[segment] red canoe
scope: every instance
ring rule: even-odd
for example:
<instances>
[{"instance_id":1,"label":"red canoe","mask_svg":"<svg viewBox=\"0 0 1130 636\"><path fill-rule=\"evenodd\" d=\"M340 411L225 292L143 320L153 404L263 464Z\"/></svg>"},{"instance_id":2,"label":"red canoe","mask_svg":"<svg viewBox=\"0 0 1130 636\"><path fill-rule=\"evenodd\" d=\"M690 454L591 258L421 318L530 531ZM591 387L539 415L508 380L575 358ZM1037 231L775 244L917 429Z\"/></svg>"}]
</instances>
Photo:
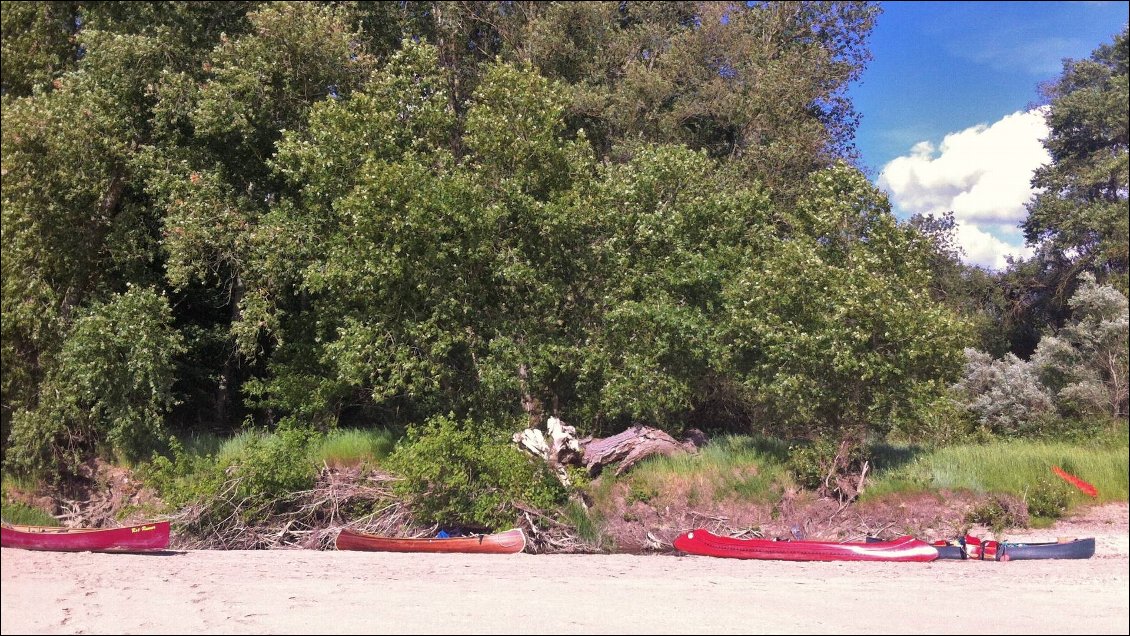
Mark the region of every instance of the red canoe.
<instances>
[{"instance_id":1,"label":"red canoe","mask_svg":"<svg viewBox=\"0 0 1130 636\"><path fill-rule=\"evenodd\" d=\"M442 538L399 538L375 535L343 529L336 539L337 550L445 553L482 553L501 554L518 553L524 549L526 542L524 534L521 529L513 529L497 534Z\"/></svg>"},{"instance_id":2,"label":"red canoe","mask_svg":"<svg viewBox=\"0 0 1130 636\"><path fill-rule=\"evenodd\" d=\"M3 524L0 533L2 546L35 550L58 551L111 551L130 552L165 549L169 544L170 526L168 520L117 528L73 528Z\"/></svg>"},{"instance_id":3,"label":"red canoe","mask_svg":"<svg viewBox=\"0 0 1130 636\"><path fill-rule=\"evenodd\" d=\"M932 561L938 558L938 550L925 542L906 535L889 541L851 543L808 541L778 541L767 539L746 539L718 536L704 529L696 529L684 533L675 539L674 548L689 554L730 558L802 561L872 561L923 562Z\"/></svg>"}]
</instances>

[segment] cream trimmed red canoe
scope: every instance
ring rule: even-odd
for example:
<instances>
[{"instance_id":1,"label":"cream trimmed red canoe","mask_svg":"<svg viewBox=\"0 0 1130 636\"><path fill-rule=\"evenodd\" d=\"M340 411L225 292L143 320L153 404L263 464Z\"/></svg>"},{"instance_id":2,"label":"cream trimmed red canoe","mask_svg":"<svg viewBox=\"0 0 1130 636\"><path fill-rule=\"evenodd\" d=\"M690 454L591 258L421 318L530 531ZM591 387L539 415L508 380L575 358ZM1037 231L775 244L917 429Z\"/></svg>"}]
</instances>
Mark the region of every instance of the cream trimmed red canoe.
<instances>
[{"instance_id":1,"label":"cream trimmed red canoe","mask_svg":"<svg viewBox=\"0 0 1130 636\"><path fill-rule=\"evenodd\" d=\"M170 525L168 521L155 522L117 528L74 528L5 524L0 529L0 546L33 550L56 551L133 552L165 549L169 545Z\"/></svg>"},{"instance_id":2,"label":"cream trimmed red canoe","mask_svg":"<svg viewBox=\"0 0 1130 636\"><path fill-rule=\"evenodd\" d=\"M729 558L804 561L871 561L926 562L935 560L940 555L936 547L910 536L903 536L887 541L875 541L860 543L821 541L777 541L770 539L745 539L716 535L702 528L682 533L672 543L676 549L689 554Z\"/></svg>"},{"instance_id":3,"label":"cream trimmed red canoe","mask_svg":"<svg viewBox=\"0 0 1130 636\"><path fill-rule=\"evenodd\" d=\"M493 534L440 538L399 538L375 535L342 528L336 539L336 549L343 550L442 553L475 553L508 554L521 552L525 548L526 540L522 530L516 528L504 532Z\"/></svg>"}]
</instances>

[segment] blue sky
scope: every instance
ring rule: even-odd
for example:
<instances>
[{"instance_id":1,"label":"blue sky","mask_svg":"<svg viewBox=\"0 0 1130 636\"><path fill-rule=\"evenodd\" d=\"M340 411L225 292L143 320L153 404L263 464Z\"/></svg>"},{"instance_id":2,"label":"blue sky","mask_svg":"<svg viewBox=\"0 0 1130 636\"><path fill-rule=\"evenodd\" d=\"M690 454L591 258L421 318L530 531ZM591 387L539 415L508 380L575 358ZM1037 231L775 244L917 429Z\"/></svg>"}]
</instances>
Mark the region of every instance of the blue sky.
<instances>
[{"instance_id":1,"label":"blue sky","mask_svg":"<svg viewBox=\"0 0 1130 636\"><path fill-rule=\"evenodd\" d=\"M871 179L889 193L900 219L917 212L954 211L967 261L987 267L1004 267L1004 254L1027 255L1018 225L1024 219L1023 205L1032 194L1027 184L1033 170L1048 159L1039 141L1047 132L1040 114L1029 111L1040 103L1039 85L1060 77L1063 58L1083 59L1121 32L1130 17L1130 2L882 2L883 11L871 35L870 46L874 59L849 93L862 119L855 140Z\"/></svg>"}]
</instances>

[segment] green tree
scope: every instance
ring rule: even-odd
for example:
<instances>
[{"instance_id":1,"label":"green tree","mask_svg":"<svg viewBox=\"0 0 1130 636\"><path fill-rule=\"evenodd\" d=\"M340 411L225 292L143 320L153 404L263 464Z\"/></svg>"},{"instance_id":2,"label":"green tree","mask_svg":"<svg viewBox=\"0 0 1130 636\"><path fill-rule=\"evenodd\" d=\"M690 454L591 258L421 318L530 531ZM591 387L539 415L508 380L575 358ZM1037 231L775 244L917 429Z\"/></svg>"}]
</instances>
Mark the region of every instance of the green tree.
<instances>
[{"instance_id":1,"label":"green tree","mask_svg":"<svg viewBox=\"0 0 1130 636\"><path fill-rule=\"evenodd\" d=\"M463 156L458 158L448 149L456 126L443 69L435 61L439 49L424 43L407 43L365 89L339 102L328 102L315 109L309 133L289 135L281 145L276 165L303 190L293 214L317 227L320 239L299 251L301 287L308 296L309 313L296 313L275 368L275 396L292 408L314 408L335 412L357 392L388 413L423 408L423 414L484 407L499 392L511 394L511 408L519 403L518 369L534 339L553 338L544 326L563 297L559 280L575 275L558 248L570 245L578 224L565 213L561 195L592 170L587 144L561 138L561 95L533 71L502 64L487 69L463 122ZM309 394L277 391L287 385L316 386L321 405L308 401Z\"/></svg>"},{"instance_id":2,"label":"green tree","mask_svg":"<svg viewBox=\"0 0 1130 636\"><path fill-rule=\"evenodd\" d=\"M161 445L165 429L164 418L176 400L171 389L175 378L175 358L184 351L182 335L173 329L171 311L166 299L151 289L130 289L104 303L97 303L77 319L64 341L56 364L50 368L40 388L41 399L35 408L17 410L12 425L12 464L32 472L74 471L79 462L96 452L136 462Z\"/></svg>"},{"instance_id":3,"label":"green tree","mask_svg":"<svg viewBox=\"0 0 1130 636\"><path fill-rule=\"evenodd\" d=\"M742 166L747 177L756 178L775 192L789 190L807 173L841 159L855 159L852 140L858 119L846 94L847 86L858 78L871 56L866 42L880 8L866 2L567 2L516 2L426 3L407 6L409 28L438 46L440 63L448 70L448 95L459 116L483 75L480 67L500 56L505 61L533 65L543 76L563 82L569 92L569 129L584 130L600 156L623 159L616 147L633 140L687 145Z\"/></svg>"},{"instance_id":4,"label":"green tree","mask_svg":"<svg viewBox=\"0 0 1130 636\"><path fill-rule=\"evenodd\" d=\"M1072 312L1071 319L1057 333L1042 338L1031 362L1038 370L1042 380L1054 394L1062 410L1069 415L1106 415L1116 419L1126 417L1128 396L1128 364L1130 360L1128 333L1128 305L1126 296L1109 285L1098 285L1093 275L1086 271L1080 277L1082 283L1069 302Z\"/></svg>"},{"instance_id":5,"label":"green tree","mask_svg":"<svg viewBox=\"0 0 1130 636\"><path fill-rule=\"evenodd\" d=\"M1119 290L1127 294L1128 248L1129 244L1127 192L1130 188L1130 147L1128 143L1130 87L1128 30L1124 28L1111 43L1098 47L1087 60L1066 60L1062 76L1044 89L1051 102L1046 114L1050 132L1045 144L1052 157L1051 163L1037 170L1031 184L1042 190L1030 205L1023 227L1029 244L1044 246L1050 266L1049 279L1061 297L1066 297L1078 272L1091 270L1102 282L1110 279Z\"/></svg>"},{"instance_id":6,"label":"green tree","mask_svg":"<svg viewBox=\"0 0 1130 636\"><path fill-rule=\"evenodd\" d=\"M584 207L595 210L599 239L593 243L594 276L588 296L595 303L582 338L576 345L583 358L578 377L580 403L575 406L594 427L615 432L632 422L643 422L675 432L689 424L707 427L747 425L740 404L727 422L718 402L742 399L731 394L718 333L726 326L724 289L770 239L772 213L767 194L757 185L734 186L734 180L703 152L669 144L635 149L630 162L603 167Z\"/></svg>"},{"instance_id":7,"label":"green tree","mask_svg":"<svg viewBox=\"0 0 1130 636\"><path fill-rule=\"evenodd\" d=\"M18 2L5 0L0 11L0 51L3 61L0 71L0 91L6 96L29 96L35 89L50 90L52 82L65 72L73 69L77 60L78 47L75 36L80 24L79 2Z\"/></svg>"},{"instance_id":8,"label":"green tree","mask_svg":"<svg viewBox=\"0 0 1130 636\"><path fill-rule=\"evenodd\" d=\"M122 36L91 30L81 32L79 40L88 51L77 70L56 80L57 87L48 93L4 100L2 210L4 241L0 244L3 293L1 301L3 344L3 410L5 421L17 409L35 409L39 384L46 375L78 310L92 302L105 300L131 282L145 287L161 282L156 253L156 223L133 163L136 150L147 134L146 114L151 100L144 87L157 80L166 51L160 41L143 36Z\"/></svg>"},{"instance_id":9,"label":"green tree","mask_svg":"<svg viewBox=\"0 0 1130 636\"><path fill-rule=\"evenodd\" d=\"M207 336L193 342L193 356L211 369L209 382L214 388L209 409L222 424L239 417L241 384L257 370L256 359L269 348L278 313L285 310L294 273L276 266L281 258L279 236L296 227L272 212L274 203L289 191L268 163L285 131L305 128L311 106L317 102L349 94L368 78L372 60L360 46L354 16L347 7L297 2L267 4L248 14L249 32L231 38L223 33L203 63L203 77L197 79L187 71L166 73L156 85L155 128L161 135L144 152L147 186L162 216L162 251L167 260L168 282L198 310L190 319Z\"/></svg>"},{"instance_id":10,"label":"green tree","mask_svg":"<svg viewBox=\"0 0 1130 636\"><path fill-rule=\"evenodd\" d=\"M931 298L928 258L934 248L917 232L899 225L891 214L886 197L874 189L860 172L843 165L812 175L795 215L793 231L773 239L761 256L728 286L727 342L732 366L763 408L764 426L780 436L828 437L840 441L839 459L846 460L875 435L887 433L898 415L913 411L924 390L938 395L960 374L967 327L951 310Z\"/></svg>"},{"instance_id":11,"label":"green tree","mask_svg":"<svg viewBox=\"0 0 1130 636\"><path fill-rule=\"evenodd\" d=\"M998 357L1022 347L1021 341L1031 334L1023 333L1025 326L1012 314L1008 295L1011 279L1017 275L1017 267L1008 275L963 262L964 252L957 242L955 221L952 211L939 216L930 215L914 215L905 223L933 245L927 258L931 275L933 298L951 308L970 323L975 340L975 348ZM1032 345L1026 349L1028 354L1033 350L1039 334L1035 334Z\"/></svg>"}]
</instances>

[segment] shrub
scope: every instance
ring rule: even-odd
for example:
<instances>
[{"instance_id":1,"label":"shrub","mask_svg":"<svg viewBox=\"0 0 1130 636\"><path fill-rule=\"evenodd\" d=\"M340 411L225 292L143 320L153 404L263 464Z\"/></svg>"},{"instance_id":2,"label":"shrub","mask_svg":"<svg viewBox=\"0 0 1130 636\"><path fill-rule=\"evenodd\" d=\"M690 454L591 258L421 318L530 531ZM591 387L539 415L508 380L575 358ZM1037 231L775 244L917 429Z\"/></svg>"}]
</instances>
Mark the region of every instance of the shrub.
<instances>
[{"instance_id":1,"label":"shrub","mask_svg":"<svg viewBox=\"0 0 1130 636\"><path fill-rule=\"evenodd\" d=\"M74 323L64 342L58 359L49 369L41 391L40 406L32 411L18 411L12 419L11 466L19 472L55 473L64 470L72 471L85 454L102 449L129 461L139 460L165 441L164 416L175 403L172 387L175 377L175 357L184 351L182 336L173 328L171 311L166 299L150 289L131 289L105 303L94 305Z\"/></svg>"},{"instance_id":2,"label":"shrub","mask_svg":"<svg viewBox=\"0 0 1130 636\"><path fill-rule=\"evenodd\" d=\"M964 378L955 386L957 399L985 429L1000 435L1013 436L1042 432L1055 412L1052 396L1039 380L1035 367L1010 353L1001 359L993 359L989 354L971 349L965 349L967 361Z\"/></svg>"},{"instance_id":3,"label":"shrub","mask_svg":"<svg viewBox=\"0 0 1130 636\"><path fill-rule=\"evenodd\" d=\"M542 463L531 458L509 444L508 435L504 430L481 425L471 420L459 421L451 415L433 417L420 426L411 426L386 463L386 467L403 478L396 485L397 493L411 500L418 520L427 523L474 528L500 529L514 525L520 512L517 504L541 510L552 509L565 504L567 492Z\"/></svg>"},{"instance_id":4,"label":"shrub","mask_svg":"<svg viewBox=\"0 0 1130 636\"><path fill-rule=\"evenodd\" d=\"M841 457L840 449L842 444L825 437L817 439L811 442L790 447L786 464L799 485L826 495L836 494L854 496L854 494L840 492L837 477L860 473L868 450L860 445L851 445Z\"/></svg>"},{"instance_id":5,"label":"shrub","mask_svg":"<svg viewBox=\"0 0 1130 636\"><path fill-rule=\"evenodd\" d=\"M895 419L893 432L891 438L905 441L909 443L931 447L939 447L961 442L967 442L978 427L971 412L953 391L943 392L939 395L923 391L913 398L912 408Z\"/></svg>"},{"instance_id":6,"label":"shrub","mask_svg":"<svg viewBox=\"0 0 1130 636\"><path fill-rule=\"evenodd\" d=\"M811 443L798 445L790 447L786 462L787 466L799 485L807 489L814 490L822 487L836 449L834 444L827 440L818 440Z\"/></svg>"},{"instance_id":7,"label":"shrub","mask_svg":"<svg viewBox=\"0 0 1130 636\"><path fill-rule=\"evenodd\" d=\"M1070 504L1071 492L1069 486L1061 481L1054 481L1050 479L1041 479L1025 493L1025 499L1029 515L1046 519L1058 519L1066 513Z\"/></svg>"},{"instance_id":8,"label":"shrub","mask_svg":"<svg viewBox=\"0 0 1130 636\"><path fill-rule=\"evenodd\" d=\"M316 468L309 456L312 443L319 437L313 430L284 422L273 435L252 438L245 448L238 464L232 467L233 473L241 479L237 492L248 498L264 499L264 503L272 503L289 498L296 492L312 488L316 475Z\"/></svg>"},{"instance_id":9,"label":"shrub","mask_svg":"<svg viewBox=\"0 0 1130 636\"><path fill-rule=\"evenodd\" d=\"M140 468L145 480L156 488L167 504L175 508L196 507L198 515L195 521L196 529L206 528L213 532L226 532L236 526L262 521L267 515L283 512L294 499L294 493L312 488L317 474L316 466L310 458L312 446L320 440L318 433L285 420L273 434L245 434L233 439L238 441L216 455L194 455L185 452L177 440L170 441L171 457L157 455Z\"/></svg>"},{"instance_id":10,"label":"shrub","mask_svg":"<svg viewBox=\"0 0 1130 636\"><path fill-rule=\"evenodd\" d=\"M1006 527L1026 527L1028 523L1028 513L1023 502L1014 497L1006 495L994 495L973 508L966 516L965 521L969 523L981 524L989 527L995 534L1000 535Z\"/></svg>"},{"instance_id":11,"label":"shrub","mask_svg":"<svg viewBox=\"0 0 1130 636\"><path fill-rule=\"evenodd\" d=\"M1128 328L1130 313L1126 296L1109 285L1097 285L1093 275L1086 271L1080 277L1081 285L1069 301L1072 311L1071 319L1055 334L1042 338L1031 360L1042 380L1054 394L1061 412L1073 416L1087 416L1106 415L1112 418L1126 417L1127 411L1128 389Z\"/></svg>"}]
</instances>

